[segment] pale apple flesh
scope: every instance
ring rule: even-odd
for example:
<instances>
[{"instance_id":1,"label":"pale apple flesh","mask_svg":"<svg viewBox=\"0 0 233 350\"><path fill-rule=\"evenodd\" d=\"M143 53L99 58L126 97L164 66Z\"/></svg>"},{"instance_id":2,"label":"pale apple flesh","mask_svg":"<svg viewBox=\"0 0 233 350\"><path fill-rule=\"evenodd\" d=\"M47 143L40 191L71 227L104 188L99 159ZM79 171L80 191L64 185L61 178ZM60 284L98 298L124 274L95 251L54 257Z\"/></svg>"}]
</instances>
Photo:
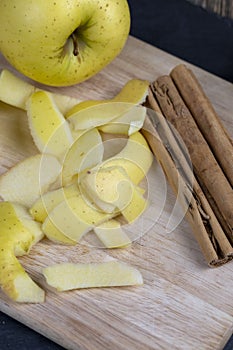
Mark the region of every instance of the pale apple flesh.
<instances>
[{"instance_id":1,"label":"pale apple flesh","mask_svg":"<svg viewBox=\"0 0 233 350\"><path fill-rule=\"evenodd\" d=\"M31 94L37 91L45 91L45 90L40 89L31 84L25 80L18 77L13 73L7 69L3 69L0 74L0 100L8 104L21 109L26 110L26 104ZM81 100L77 98L53 92L47 92L51 97L62 114L64 115L71 109L78 104L80 104Z\"/></svg>"},{"instance_id":2,"label":"pale apple flesh","mask_svg":"<svg viewBox=\"0 0 233 350\"><path fill-rule=\"evenodd\" d=\"M80 195L80 192L77 185L76 184L72 184L72 185L64 187L59 188L55 190L47 192L46 193L41 195L41 197L37 199L29 211L32 216L36 221L40 222L44 222L49 213L58 205L63 201L76 195Z\"/></svg>"},{"instance_id":3,"label":"pale apple flesh","mask_svg":"<svg viewBox=\"0 0 233 350\"><path fill-rule=\"evenodd\" d=\"M40 195L40 194L45 192L49 189L50 185L54 183L58 177L61 171L61 166L57 159L51 155L47 154L37 154L37 155L26 158L4 173L0 177L0 196L6 201L10 201L15 202L30 208Z\"/></svg>"},{"instance_id":4,"label":"pale apple flesh","mask_svg":"<svg viewBox=\"0 0 233 350\"><path fill-rule=\"evenodd\" d=\"M142 80L138 79L132 79L128 81L118 93L118 94L111 99L99 100L90 100L82 101L73 106L66 114L65 117L68 118L73 115L85 109L95 106L99 104L106 104L112 102L122 102L129 103L135 105L139 105L146 101L146 97L148 96L149 86L149 81Z\"/></svg>"},{"instance_id":5,"label":"pale apple flesh","mask_svg":"<svg viewBox=\"0 0 233 350\"><path fill-rule=\"evenodd\" d=\"M132 243L132 242L128 236L123 230L120 223L116 220L112 219L94 228L94 231L98 238L103 244L106 248L121 248L126 247Z\"/></svg>"},{"instance_id":6,"label":"pale apple flesh","mask_svg":"<svg viewBox=\"0 0 233 350\"><path fill-rule=\"evenodd\" d=\"M92 181L85 181L82 171L76 178L80 181L65 188L60 188L55 191L45 193L54 183L55 179L61 179L61 166L55 157L44 153L44 147L40 147L42 154L27 159L17 165L0 178L0 192L5 200L8 192L14 199L28 207L32 206L30 210L31 217L26 209L19 205L8 203L14 210L14 217L6 220L7 226L0 227L0 241L3 248L0 253L0 286L13 300L21 302L40 302L44 300L44 291L33 282L20 264L16 257L29 252L31 246L40 240L45 233L48 238L54 242L70 245L74 245L81 240L84 235L92 230L106 248L126 247L133 242L122 229L122 220L132 224L146 209L148 202L143 196L145 191L136 186L146 174L152 162L153 158L146 141L136 128L128 139L127 146L109 160L104 153L102 138L97 129L78 131L77 135L78 153L75 148L68 158L67 169L73 177L74 164L78 154L83 155L93 146L100 145L100 152L90 159L87 176ZM142 277L136 269L116 261L107 263L95 264L96 263L50 267L44 271L49 285L52 278L58 290L66 290L78 288L105 287L142 284ZM43 129L43 133L47 133L45 141L41 139L43 145L57 126L64 122L68 128L69 122L65 120L55 105L50 93L43 91L27 91L28 86L24 85L22 95L18 95L17 104L24 108L30 106L23 97L28 93L27 101L32 102L33 97L39 97L38 104L43 95L48 103L37 110L41 123L33 124L37 140L39 130ZM143 122L145 115L145 108L134 105L146 97L148 87L147 82L135 81L141 86L140 93L136 91L132 93L131 98L135 101L129 101L132 111L140 110L139 117L122 115L115 121L115 126L107 123L105 127L120 133L131 134L131 122L137 119ZM100 168L93 178L90 176L97 161ZM40 172L43 159L47 173ZM56 115L45 116L50 113L51 106ZM124 93L119 94L120 101L124 99ZM85 141L80 142L84 135L88 135ZM123 91L131 90L127 84ZM38 172L42 176L38 182ZM0 221L4 219L4 215L0 215ZM31 118L35 117L35 113L31 113ZM9 230L14 225L13 233ZM128 125L125 129L124 121ZM42 225L34 220L41 221ZM71 130L67 129L70 136ZM24 192L29 194L24 197ZM5 201L3 205L9 205ZM69 143L65 149L70 147ZM7 263L11 265L6 268Z\"/></svg>"},{"instance_id":7,"label":"pale apple flesh","mask_svg":"<svg viewBox=\"0 0 233 350\"><path fill-rule=\"evenodd\" d=\"M129 8L126 0L88 0L73 0L67 1L39 0L35 1L27 0L0 0L0 50L9 62L20 72L34 80L48 85L61 86L76 84L89 78L95 74L114 59L121 51L128 37L130 25L130 17Z\"/></svg>"}]
</instances>

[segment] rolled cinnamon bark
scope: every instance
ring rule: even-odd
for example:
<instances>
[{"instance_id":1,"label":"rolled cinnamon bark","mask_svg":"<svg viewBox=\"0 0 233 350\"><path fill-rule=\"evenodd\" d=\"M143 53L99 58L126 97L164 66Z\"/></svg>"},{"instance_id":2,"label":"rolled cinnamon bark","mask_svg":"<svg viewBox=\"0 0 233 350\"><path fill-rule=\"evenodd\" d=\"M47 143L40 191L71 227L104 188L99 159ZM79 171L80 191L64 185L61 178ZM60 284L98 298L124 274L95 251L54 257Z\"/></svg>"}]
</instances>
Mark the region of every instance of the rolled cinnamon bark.
<instances>
[{"instance_id":1,"label":"rolled cinnamon bark","mask_svg":"<svg viewBox=\"0 0 233 350\"><path fill-rule=\"evenodd\" d=\"M196 239L209 266L214 267L220 266L233 259L233 248L224 233L203 193L195 178L193 180L193 192L190 186L190 174L186 174L191 171L182 152L177 144L176 140L165 120L163 116L159 111L158 105L151 94L149 94L149 103L151 107L155 109L158 113L150 114L146 119L142 132L146 138L156 158L161 165L172 188L177 195L184 210L187 218L192 228ZM188 182L185 180L188 178Z\"/></svg>"},{"instance_id":2,"label":"rolled cinnamon bark","mask_svg":"<svg viewBox=\"0 0 233 350\"><path fill-rule=\"evenodd\" d=\"M173 69L170 74L179 92L201 131L211 148L217 160L231 185L233 187L233 143L225 128L197 79L191 70L187 68L184 64L180 64Z\"/></svg>"},{"instance_id":3,"label":"rolled cinnamon bark","mask_svg":"<svg viewBox=\"0 0 233 350\"><path fill-rule=\"evenodd\" d=\"M231 229L231 235L233 235L233 191L231 186L218 163L213 155L209 146L199 129L190 112L178 92L172 80L169 76L161 76L152 85L153 92L165 117L174 125L184 142L189 152L192 162L195 174L205 186L213 198L219 210Z\"/></svg>"}]
</instances>

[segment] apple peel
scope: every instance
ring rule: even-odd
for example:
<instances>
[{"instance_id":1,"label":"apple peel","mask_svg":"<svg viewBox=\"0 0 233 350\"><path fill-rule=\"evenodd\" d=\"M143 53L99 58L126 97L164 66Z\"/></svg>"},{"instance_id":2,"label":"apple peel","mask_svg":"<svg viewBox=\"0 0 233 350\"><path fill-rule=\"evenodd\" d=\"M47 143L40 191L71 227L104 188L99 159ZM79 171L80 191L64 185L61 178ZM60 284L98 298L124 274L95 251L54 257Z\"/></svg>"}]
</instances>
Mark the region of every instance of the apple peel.
<instances>
[{"instance_id":1,"label":"apple peel","mask_svg":"<svg viewBox=\"0 0 233 350\"><path fill-rule=\"evenodd\" d=\"M91 107L98 105L103 104L114 102L120 102L129 103L135 105L140 105L145 102L149 92L149 81L137 79L131 79L125 84L121 90L116 96L111 99L101 100L90 100L82 101L69 110L64 117L68 118L72 115Z\"/></svg>"},{"instance_id":2,"label":"apple peel","mask_svg":"<svg viewBox=\"0 0 233 350\"><path fill-rule=\"evenodd\" d=\"M95 166L102 161L104 152L104 148L101 136L97 129L93 128L82 133L71 146L66 155L63 162L62 175L62 183L64 186L69 184L72 180L75 175L77 175L86 169L91 168Z\"/></svg>"},{"instance_id":3,"label":"apple peel","mask_svg":"<svg viewBox=\"0 0 233 350\"><path fill-rule=\"evenodd\" d=\"M88 129L101 126L111 121L132 109L134 105L130 103L118 102L111 101L104 103L100 102L92 106L81 110L70 115L67 120L71 123L72 127L76 130Z\"/></svg>"},{"instance_id":4,"label":"apple peel","mask_svg":"<svg viewBox=\"0 0 233 350\"><path fill-rule=\"evenodd\" d=\"M62 187L52 191L47 192L40 196L35 202L32 206L29 211L33 218L37 221L43 223L50 212L60 203L68 198L74 197L75 195L79 196L80 192L77 185L73 184L66 187Z\"/></svg>"},{"instance_id":5,"label":"apple peel","mask_svg":"<svg viewBox=\"0 0 233 350\"><path fill-rule=\"evenodd\" d=\"M138 270L131 266L119 261L114 260L108 262L84 264L78 264L66 263L50 266L43 269L43 274L46 279L46 282L51 286L55 288L59 291L66 291L76 289L88 288L107 287L127 286L136 285L143 285L143 278Z\"/></svg>"},{"instance_id":6,"label":"apple peel","mask_svg":"<svg viewBox=\"0 0 233 350\"><path fill-rule=\"evenodd\" d=\"M96 235L106 248L121 248L126 247L132 243L132 242L128 236L122 229L121 224L116 220L112 219L102 224L97 226L93 229Z\"/></svg>"},{"instance_id":7,"label":"apple peel","mask_svg":"<svg viewBox=\"0 0 233 350\"><path fill-rule=\"evenodd\" d=\"M39 91L46 91L39 88L20 78L15 74L7 69L3 69L0 74L0 100L10 105L21 109L26 110L26 104L29 98L34 92ZM81 102L81 100L77 98L68 96L65 95L47 91L47 93L51 96L61 113L64 115L75 106Z\"/></svg>"},{"instance_id":8,"label":"apple peel","mask_svg":"<svg viewBox=\"0 0 233 350\"><path fill-rule=\"evenodd\" d=\"M65 236L74 241L79 242L84 235L91 230L96 226L112 218L113 214L104 213L98 210L81 195L69 198L62 202L51 211L42 226L42 230L48 238L52 235L51 231L57 231L57 235L61 234Z\"/></svg>"},{"instance_id":9,"label":"apple peel","mask_svg":"<svg viewBox=\"0 0 233 350\"><path fill-rule=\"evenodd\" d=\"M109 167L114 166L120 166L125 169L126 172L133 183L137 185L141 182L148 172L152 164L153 160L153 155L144 137L140 132L136 132L129 137L126 145L120 152L108 159L103 162L103 166Z\"/></svg>"},{"instance_id":10,"label":"apple peel","mask_svg":"<svg viewBox=\"0 0 233 350\"><path fill-rule=\"evenodd\" d=\"M59 159L62 159L67 151L73 143L73 139L71 131L67 122L51 97L47 92L43 91L37 91L31 95L27 102L27 109L28 121L31 134L36 145L40 152L45 153L51 154L55 156Z\"/></svg>"},{"instance_id":11,"label":"apple peel","mask_svg":"<svg viewBox=\"0 0 233 350\"><path fill-rule=\"evenodd\" d=\"M8 104L21 109L26 109L26 103L31 94L37 89L32 85L25 81L21 79L7 69L3 69L1 72L0 77L0 100Z\"/></svg>"},{"instance_id":12,"label":"apple peel","mask_svg":"<svg viewBox=\"0 0 233 350\"><path fill-rule=\"evenodd\" d=\"M0 257L0 286L6 295L13 300L18 302L37 303L43 302L45 297L44 291L31 279L17 259L16 256L23 255L28 253L32 245L42 238L43 234L40 229L38 224L31 219L31 223L29 223L30 217L24 207L8 202L0 202L0 240L1 244Z\"/></svg>"},{"instance_id":13,"label":"apple peel","mask_svg":"<svg viewBox=\"0 0 233 350\"><path fill-rule=\"evenodd\" d=\"M135 79L131 79L126 83L122 89L112 100L116 102L124 102L131 103L135 105L139 105L145 102L149 92L149 85L150 85L149 81L145 80Z\"/></svg>"},{"instance_id":14,"label":"apple peel","mask_svg":"<svg viewBox=\"0 0 233 350\"><path fill-rule=\"evenodd\" d=\"M138 131L142 128L146 115L146 108L141 106L134 106L129 111L113 120L109 123L99 127L99 130L106 133L127 135L129 136Z\"/></svg>"},{"instance_id":15,"label":"apple peel","mask_svg":"<svg viewBox=\"0 0 233 350\"><path fill-rule=\"evenodd\" d=\"M37 154L37 155L29 157L16 164L16 165L6 172L0 176L0 195L4 200L18 203L30 208L33 204L39 197L43 193L49 189L50 185L54 183L60 174L61 170L61 166L57 159L51 155L45 154Z\"/></svg>"},{"instance_id":16,"label":"apple peel","mask_svg":"<svg viewBox=\"0 0 233 350\"><path fill-rule=\"evenodd\" d=\"M134 186L130 180L126 172L122 167L118 166L108 167L103 167L102 166L89 170L80 178L79 184L82 194L86 193L86 194L94 203L98 208L107 213L115 213L120 211L127 206L130 201L132 195L133 189L132 187Z\"/></svg>"}]
</instances>

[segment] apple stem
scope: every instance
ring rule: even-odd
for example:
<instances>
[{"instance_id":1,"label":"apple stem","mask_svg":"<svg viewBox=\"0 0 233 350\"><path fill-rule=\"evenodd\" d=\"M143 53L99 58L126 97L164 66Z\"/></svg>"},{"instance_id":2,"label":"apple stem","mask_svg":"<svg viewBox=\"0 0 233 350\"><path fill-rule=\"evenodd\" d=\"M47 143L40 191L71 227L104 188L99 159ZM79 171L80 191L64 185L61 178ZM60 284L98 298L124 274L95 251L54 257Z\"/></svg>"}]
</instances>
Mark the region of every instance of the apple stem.
<instances>
[{"instance_id":1,"label":"apple stem","mask_svg":"<svg viewBox=\"0 0 233 350\"><path fill-rule=\"evenodd\" d=\"M73 41L73 48L74 46L73 50L73 54L74 56L78 56L79 53L78 44L77 38L74 32L73 34L72 32L71 37Z\"/></svg>"}]
</instances>

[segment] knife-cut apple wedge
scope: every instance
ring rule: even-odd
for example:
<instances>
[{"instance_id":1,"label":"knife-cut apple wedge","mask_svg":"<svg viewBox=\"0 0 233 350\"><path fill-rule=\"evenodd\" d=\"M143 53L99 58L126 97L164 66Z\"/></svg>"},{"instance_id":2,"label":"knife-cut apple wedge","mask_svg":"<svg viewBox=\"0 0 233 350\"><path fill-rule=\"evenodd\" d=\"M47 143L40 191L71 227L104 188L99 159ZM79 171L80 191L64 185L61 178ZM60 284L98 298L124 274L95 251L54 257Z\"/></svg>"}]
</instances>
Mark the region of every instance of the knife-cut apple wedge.
<instances>
[{"instance_id":1,"label":"knife-cut apple wedge","mask_svg":"<svg viewBox=\"0 0 233 350\"><path fill-rule=\"evenodd\" d=\"M50 191L45 193L39 198L36 201L32 206L29 211L32 216L36 221L40 222L44 222L49 213L60 203L68 198L74 197L75 195L79 195L80 193L78 186L75 184L73 184L66 187L62 187L56 190Z\"/></svg>"},{"instance_id":2,"label":"knife-cut apple wedge","mask_svg":"<svg viewBox=\"0 0 233 350\"><path fill-rule=\"evenodd\" d=\"M20 78L8 70L6 69L1 71L0 78L0 100L8 104L21 109L26 109L26 104L28 99L33 92L42 90L37 88L31 84ZM72 108L76 105L82 101L76 98L64 95L51 92L48 92L53 99L54 99L55 103L62 114L64 115Z\"/></svg>"},{"instance_id":3,"label":"knife-cut apple wedge","mask_svg":"<svg viewBox=\"0 0 233 350\"><path fill-rule=\"evenodd\" d=\"M141 106L134 106L134 107L124 114L123 114L119 117L104 125L99 127L99 128L102 132L116 134L130 135L140 130L143 126L146 115L146 108Z\"/></svg>"},{"instance_id":4,"label":"knife-cut apple wedge","mask_svg":"<svg viewBox=\"0 0 233 350\"><path fill-rule=\"evenodd\" d=\"M1 245L0 254L0 285L2 290L13 300L19 302L38 303L44 301L44 292L29 276L16 258L16 256L27 254L33 244L43 237L43 233L41 232L39 224L33 221L28 214L26 210L18 205L8 202L0 202L0 241Z\"/></svg>"},{"instance_id":5,"label":"knife-cut apple wedge","mask_svg":"<svg viewBox=\"0 0 233 350\"><path fill-rule=\"evenodd\" d=\"M98 226L97 226L93 229L98 238L103 244L106 248L120 248L125 247L131 244L132 242L128 236L123 230L120 223L117 221L113 219L112 219L108 221Z\"/></svg>"},{"instance_id":6,"label":"knife-cut apple wedge","mask_svg":"<svg viewBox=\"0 0 233 350\"><path fill-rule=\"evenodd\" d=\"M55 156L61 160L65 154L72 144L73 140L72 134L68 123L65 119L62 114L57 107L55 103L51 97L47 92L43 91L37 91L30 96L27 103L27 112L30 131L34 141L37 147L41 152L51 154Z\"/></svg>"},{"instance_id":7,"label":"knife-cut apple wedge","mask_svg":"<svg viewBox=\"0 0 233 350\"><path fill-rule=\"evenodd\" d=\"M124 168L132 182L137 185L141 182L148 172L152 164L153 160L153 156L145 139L140 132L136 132L129 137L126 145L119 153L104 161L104 166L120 166Z\"/></svg>"},{"instance_id":8,"label":"knife-cut apple wedge","mask_svg":"<svg viewBox=\"0 0 233 350\"><path fill-rule=\"evenodd\" d=\"M143 280L141 274L138 270L131 266L118 261L107 261L109 262L84 264L77 264L67 263L50 266L43 269L43 274L46 278L46 282L51 286L55 288L59 291L66 291L76 289L86 288L107 287L138 285L143 285Z\"/></svg>"},{"instance_id":9,"label":"knife-cut apple wedge","mask_svg":"<svg viewBox=\"0 0 233 350\"><path fill-rule=\"evenodd\" d=\"M81 134L72 145L68 151L65 157L63 162L62 175L62 184L66 185L72 182L72 178L76 175L88 168L92 168L102 161L104 152L104 148L100 134L96 128L93 128Z\"/></svg>"},{"instance_id":10,"label":"knife-cut apple wedge","mask_svg":"<svg viewBox=\"0 0 233 350\"><path fill-rule=\"evenodd\" d=\"M96 226L112 218L113 214L104 213L98 210L81 195L73 197L67 199L54 208L49 214L42 226L42 230L48 238L51 238L57 230L57 236L61 234L65 236L74 241L79 242L84 235L91 230Z\"/></svg>"},{"instance_id":11,"label":"knife-cut apple wedge","mask_svg":"<svg viewBox=\"0 0 233 350\"><path fill-rule=\"evenodd\" d=\"M30 208L40 195L41 194L48 190L49 186L54 183L60 174L61 170L61 166L57 159L51 155L45 154L39 154L27 158L18 163L4 174L0 176L0 195L4 200L18 203Z\"/></svg>"}]
</instances>

